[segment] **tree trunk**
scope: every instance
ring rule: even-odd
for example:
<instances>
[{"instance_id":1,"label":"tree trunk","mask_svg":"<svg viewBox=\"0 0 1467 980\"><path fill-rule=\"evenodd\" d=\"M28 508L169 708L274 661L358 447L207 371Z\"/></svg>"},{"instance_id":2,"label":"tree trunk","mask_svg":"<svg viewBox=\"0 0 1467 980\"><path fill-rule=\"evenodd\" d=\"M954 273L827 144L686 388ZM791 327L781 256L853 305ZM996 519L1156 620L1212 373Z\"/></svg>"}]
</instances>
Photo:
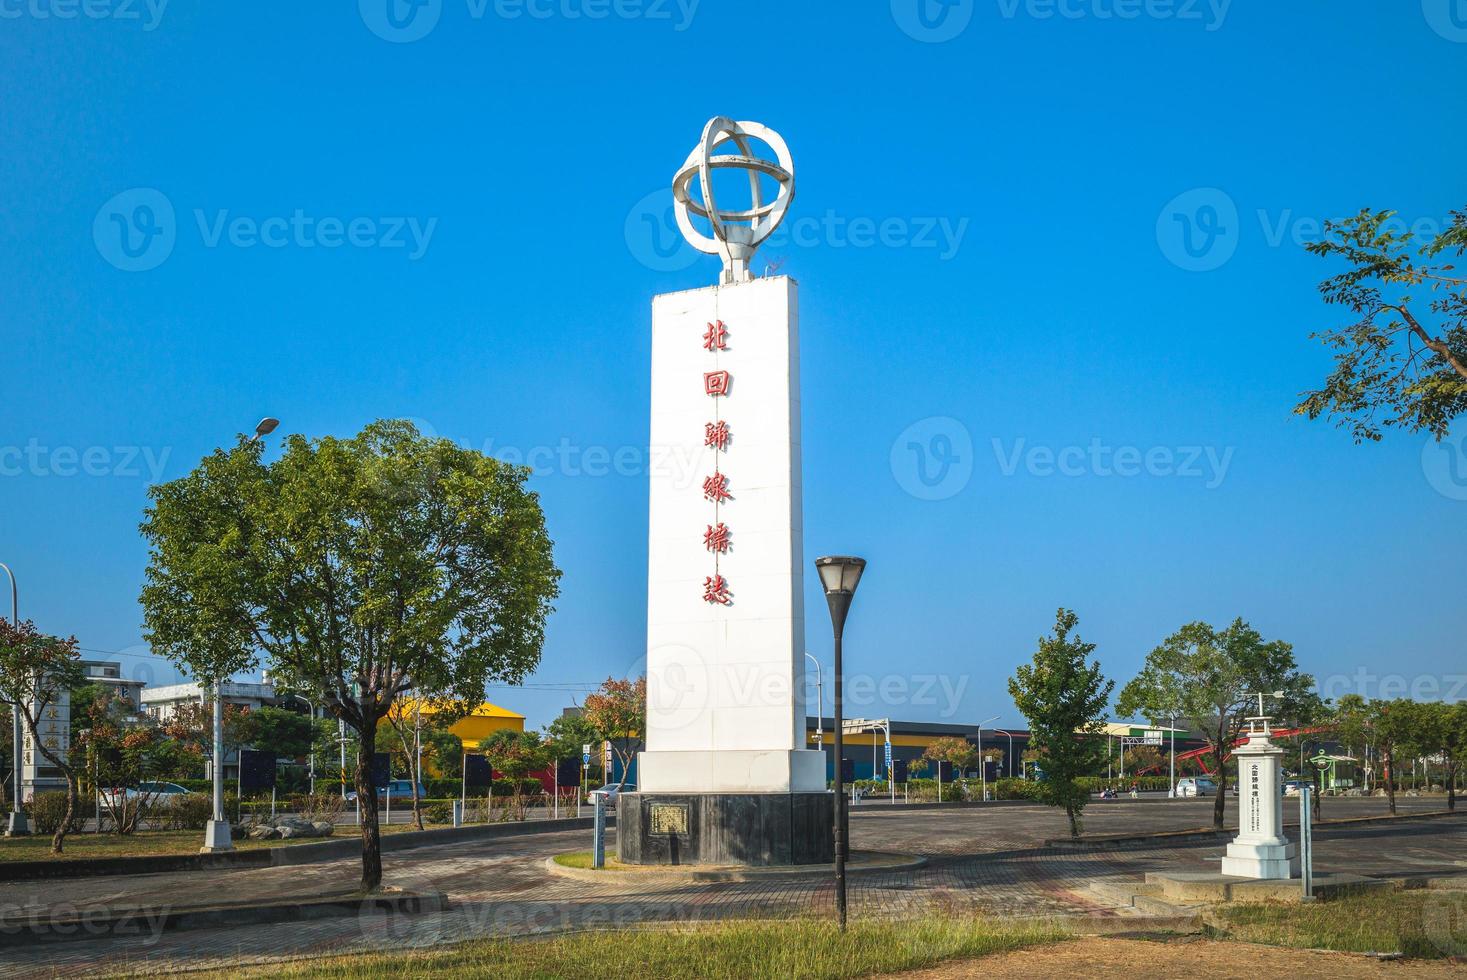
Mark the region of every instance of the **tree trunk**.
<instances>
[{"instance_id":1,"label":"tree trunk","mask_svg":"<svg viewBox=\"0 0 1467 980\"><path fill-rule=\"evenodd\" d=\"M78 795L76 778L70 769L63 770L66 777L67 787L67 803L64 815L52 838L51 851L52 855L59 855L63 853L64 841L76 811Z\"/></svg>"},{"instance_id":2,"label":"tree trunk","mask_svg":"<svg viewBox=\"0 0 1467 980\"><path fill-rule=\"evenodd\" d=\"M425 830L422 818L419 789L420 775L417 766L416 751L414 751L412 760L409 766L409 770L412 781L412 806L415 828L420 831Z\"/></svg>"},{"instance_id":3,"label":"tree trunk","mask_svg":"<svg viewBox=\"0 0 1467 980\"><path fill-rule=\"evenodd\" d=\"M1395 784L1394 759L1393 750L1388 749L1382 753L1385 786L1388 802L1388 808L1391 815L1397 815L1397 808Z\"/></svg>"},{"instance_id":4,"label":"tree trunk","mask_svg":"<svg viewBox=\"0 0 1467 980\"><path fill-rule=\"evenodd\" d=\"M1213 751L1214 759L1217 766L1217 794L1214 804L1214 830L1220 831L1224 830L1224 814L1227 783L1226 764L1225 759L1226 747L1229 743L1225 732L1219 732Z\"/></svg>"},{"instance_id":5,"label":"tree trunk","mask_svg":"<svg viewBox=\"0 0 1467 980\"><path fill-rule=\"evenodd\" d=\"M355 776L359 809L361 814L360 829L362 844L362 889L372 893L380 888L382 876L380 828L378 821L376 789L372 772L372 765L375 753L376 725L369 721L358 731L359 741L359 750Z\"/></svg>"},{"instance_id":6,"label":"tree trunk","mask_svg":"<svg viewBox=\"0 0 1467 980\"><path fill-rule=\"evenodd\" d=\"M1447 766L1446 777L1448 811L1454 811L1456 803L1455 787L1457 766L1454 760Z\"/></svg>"},{"instance_id":7,"label":"tree trunk","mask_svg":"<svg viewBox=\"0 0 1467 980\"><path fill-rule=\"evenodd\" d=\"M1073 806L1065 808L1069 822L1071 834L1072 838L1078 839L1081 835L1081 825Z\"/></svg>"}]
</instances>

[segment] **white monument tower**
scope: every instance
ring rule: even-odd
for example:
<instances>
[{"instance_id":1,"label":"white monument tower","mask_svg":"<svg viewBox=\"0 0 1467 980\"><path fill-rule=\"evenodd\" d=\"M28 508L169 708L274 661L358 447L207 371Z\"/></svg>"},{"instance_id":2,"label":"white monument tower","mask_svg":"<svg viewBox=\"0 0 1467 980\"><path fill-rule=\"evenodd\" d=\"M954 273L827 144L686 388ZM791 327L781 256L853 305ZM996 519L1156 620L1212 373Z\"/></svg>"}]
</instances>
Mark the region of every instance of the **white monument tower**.
<instances>
[{"instance_id":1,"label":"white monument tower","mask_svg":"<svg viewBox=\"0 0 1467 980\"><path fill-rule=\"evenodd\" d=\"M723 258L719 285L654 297L652 316L651 446L678 465L654 469L650 477L646 750L638 758L638 791L618 805L618 847L627 863L779 865L832 861L833 798L826 788L826 754L805 747L802 513L797 283L787 277L754 278L750 265L755 252L784 218L795 193L793 163L783 138L760 124L719 117L709 122L699 143L673 181L678 226L697 249ZM753 202L747 210L721 210L715 197L714 172L723 168L747 172ZM755 155L755 139L773 150L774 162Z\"/></svg>"},{"instance_id":2,"label":"white monument tower","mask_svg":"<svg viewBox=\"0 0 1467 980\"><path fill-rule=\"evenodd\" d=\"M1240 833L1228 846L1221 870L1224 875L1256 879L1288 879L1297 876L1300 870L1297 847L1283 835L1281 784L1281 759L1284 749L1271 742L1270 718L1264 715L1263 694L1259 694L1259 715L1248 719L1248 743L1237 748L1233 754L1238 761L1238 781Z\"/></svg>"}]
</instances>

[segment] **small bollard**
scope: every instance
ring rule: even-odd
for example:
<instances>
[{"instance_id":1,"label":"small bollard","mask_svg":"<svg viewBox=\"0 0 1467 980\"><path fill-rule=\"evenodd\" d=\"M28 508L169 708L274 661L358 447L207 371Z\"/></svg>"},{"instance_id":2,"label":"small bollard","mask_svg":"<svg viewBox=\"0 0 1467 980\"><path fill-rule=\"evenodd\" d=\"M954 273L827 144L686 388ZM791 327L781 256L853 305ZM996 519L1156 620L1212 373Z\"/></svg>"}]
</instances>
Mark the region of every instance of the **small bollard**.
<instances>
[{"instance_id":1,"label":"small bollard","mask_svg":"<svg viewBox=\"0 0 1467 980\"><path fill-rule=\"evenodd\" d=\"M594 822L593 868L599 870L604 867L605 853L605 796L598 796L595 803Z\"/></svg>"},{"instance_id":2,"label":"small bollard","mask_svg":"<svg viewBox=\"0 0 1467 980\"><path fill-rule=\"evenodd\" d=\"M463 810L464 806L462 800L456 800L452 802L452 826L459 829L463 824Z\"/></svg>"}]
</instances>

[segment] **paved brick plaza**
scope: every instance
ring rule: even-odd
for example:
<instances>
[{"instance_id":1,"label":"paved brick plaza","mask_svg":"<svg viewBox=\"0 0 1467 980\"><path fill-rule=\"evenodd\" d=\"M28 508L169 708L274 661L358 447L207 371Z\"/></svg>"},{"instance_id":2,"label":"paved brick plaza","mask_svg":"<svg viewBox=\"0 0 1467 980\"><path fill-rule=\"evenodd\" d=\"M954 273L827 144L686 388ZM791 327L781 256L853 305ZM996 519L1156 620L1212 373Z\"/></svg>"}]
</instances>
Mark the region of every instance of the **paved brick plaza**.
<instances>
[{"instance_id":1,"label":"paved brick plaza","mask_svg":"<svg viewBox=\"0 0 1467 980\"><path fill-rule=\"evenodd\" d=\"M828 880L676 885L620 882L592 884L553 875L542 867L545 856L588 846L584 831L550 833L509 840L446 845L386 855L386 882L396 886L444 891L453 903L447 911L390 920L379 916L326 919L287 925L262 925L0 948L0 974L16 976L88 973L99 966L187 968L342 952L420 946L488 935L510 935L653 920L695 921L742 916L829 914L833 898ZM923 854L929 866L913 872L862 875L851 879L853 915L913 916L937 908L999 915L1122 914L1089 891L1090 881L1134 881L1153 869L1215 870L1223 848L1217 841L1163 847L1062 853L1042 846L1043 839L1064 834L1063 815L1034 806L952 810L908 810L868 804L852 812L855 848ZM359 871L357 860L306 866L19 883L0 886L0 904L9 915L19 906L42 909L129 905L197 904L351 889ZM1317 868L1379 875L1467 873L1467 819L1457 818L1320 829L1317 838ZM1139 802L1123 801L1092 805L1086 827L1093 834L1200 828L1210 823L1211 801ZM1383 800L1326 800L1326 818L1384 814ZM1403 811L1440 808L1440 801L1401 800Z\"/></svg>"}]
</instances>

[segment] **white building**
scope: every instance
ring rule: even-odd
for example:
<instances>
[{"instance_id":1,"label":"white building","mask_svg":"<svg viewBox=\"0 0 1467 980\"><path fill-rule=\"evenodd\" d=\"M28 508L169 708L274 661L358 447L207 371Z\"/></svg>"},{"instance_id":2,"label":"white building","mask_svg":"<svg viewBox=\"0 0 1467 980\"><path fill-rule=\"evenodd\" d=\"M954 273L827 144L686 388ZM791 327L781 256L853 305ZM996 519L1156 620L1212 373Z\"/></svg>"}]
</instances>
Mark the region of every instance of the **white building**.
<instances>
[{"instance_id":1,"label":"white building","mask_svg":"<svg viewBox=\"0 0 1467 980\"><path fill-rule=\"evenodd\" d=\"M29 802L37 792L65 791L66 782L61 770L40 753L27 729L22 744L22 797ZM123 677L120 663L108 661L80 661L87 684L102 685L127 706L129 713L139 710L145 682ZM39 721L38 731L42 744L49 750L66 758L70 750L71 731L70 694L69 690L59 690Z\"/></svg>"},{"instance_id":2,"label":"white building","mask_svg":"<svg viewBox=\"0 0 1467 980\"><path fill-rule=\"evenodd\" d=\"M207 704L209 687L195 681L171 685L147 687L142 693L142 711L157 722L167 721L175 715L181 706ZM235 705L250 710L265 706L272 706L276 703L275 688L269 684L226 681L221 686L222 698L226 706ZM226 748L223 761L226 778L238 766L238 750Z\"/></svg>"}]
</instances>

